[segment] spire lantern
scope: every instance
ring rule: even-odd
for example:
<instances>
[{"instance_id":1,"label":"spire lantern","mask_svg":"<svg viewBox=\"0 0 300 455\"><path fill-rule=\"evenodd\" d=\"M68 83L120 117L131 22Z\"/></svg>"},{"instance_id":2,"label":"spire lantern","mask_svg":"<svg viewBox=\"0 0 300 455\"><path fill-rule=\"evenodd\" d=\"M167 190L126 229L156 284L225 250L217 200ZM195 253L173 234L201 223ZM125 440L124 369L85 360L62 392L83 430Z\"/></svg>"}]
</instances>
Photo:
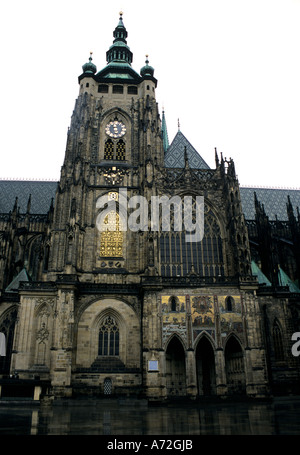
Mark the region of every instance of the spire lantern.
<instances>
[{"instance_id":1,"label":"spire lantern","mask_svg":"<svg viewBox=\"0 0 300 455\"><path fill-rule=\"evenodd\" d=\"M123 22L123 14L124 13L120 12L119 22L113 33L114 41L113 39L113 44L109 49L106 54L107 62L108 64L112 63L123 64L131 65L133 59L133 55L127 43L127 38L128 34Z\"/></svg>"}]
</instances>

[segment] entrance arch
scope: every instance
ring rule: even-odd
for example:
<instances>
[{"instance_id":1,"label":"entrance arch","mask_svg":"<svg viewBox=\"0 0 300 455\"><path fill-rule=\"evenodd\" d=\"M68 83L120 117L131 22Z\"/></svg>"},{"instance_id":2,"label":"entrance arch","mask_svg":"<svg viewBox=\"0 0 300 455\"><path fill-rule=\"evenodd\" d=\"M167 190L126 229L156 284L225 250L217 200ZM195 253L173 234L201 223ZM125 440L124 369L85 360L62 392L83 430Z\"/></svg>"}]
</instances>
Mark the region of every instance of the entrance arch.
<instances>
[{"instance_id":1,"label":"entrance arch","mask_svg":"<svg viewBox=\"0 0 300 455\"><path fill-rule=\"evenodd\" d=\"M168 344L166 352L166 379L167 395L172 397L179 396L186 396L186 365L185 352L182 344L178 337L174 336Z\"/></svg>"},{"instance_id":2,"label":"entrance arch","mask_svg":"<svg viewBox=\"0 0 300 455\"><path fill-rule=\"evenodd\" d=\"M196 352L196 370L197 376L198 394L204 396L216 395L216 381L215 358L214 351L211 343L205 335L199 341L197 345Z\"/></svg>"},{"instance_id":3,"label":"entrance arch","mask_svg":"<svg viewBox=\"0 0 300 455\"><path fill-rule=\"evenodd\" d=\"M17 308L13 307L2 315L0 322L0 332L4 333L6 341L6 356L0 356L0 374L7 374L10 372L11 360L13 345L14 336L16 319L17 319Z\"/></svg>"},{"instance_id":4,"label":"entrance arch","mask_svg":"<svg viewBox=\"0 0 300 455\"><path fill-rule=\"evenodd\" d=\"M246 384L244 362L244 358L242 349L241 345L235 336L231 335L228 339L225 348L225 361L226 377L228 390L228 394L232 395L235 394L245 394L246 390Z\"/></svg>"}]
</instances>

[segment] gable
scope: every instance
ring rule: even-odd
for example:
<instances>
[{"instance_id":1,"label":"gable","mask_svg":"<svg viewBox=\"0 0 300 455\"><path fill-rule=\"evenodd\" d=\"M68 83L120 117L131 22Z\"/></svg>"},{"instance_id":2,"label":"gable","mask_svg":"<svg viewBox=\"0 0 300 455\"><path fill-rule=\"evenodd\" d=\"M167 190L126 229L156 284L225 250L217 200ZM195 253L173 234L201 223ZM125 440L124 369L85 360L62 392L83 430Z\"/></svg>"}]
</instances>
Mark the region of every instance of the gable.
<instances>
[{"instance_id":1,"label":"gable","mask_svg":"<svg viewBox=\"0 0 300 455\"><path fill-rule=\"evenodd\" d=\"M168 149L165 155L165 166L169 168L184 168L185 164L184 151L186 146L187 155L190 168L201 169L211 169L204 160L186 138L181 131L178 131L174 139Z\"/></svg>"}]
</instances>

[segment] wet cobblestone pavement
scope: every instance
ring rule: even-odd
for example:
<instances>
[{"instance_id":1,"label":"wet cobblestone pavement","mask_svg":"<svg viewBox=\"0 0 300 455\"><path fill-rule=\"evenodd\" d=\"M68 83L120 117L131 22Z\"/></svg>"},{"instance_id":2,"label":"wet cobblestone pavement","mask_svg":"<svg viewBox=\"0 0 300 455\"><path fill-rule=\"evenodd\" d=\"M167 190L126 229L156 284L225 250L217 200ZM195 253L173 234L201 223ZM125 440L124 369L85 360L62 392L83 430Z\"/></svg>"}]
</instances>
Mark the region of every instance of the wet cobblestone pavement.
<instances>
[{"instance_id":1,"label":"wet cobblestone pavement","mask_svg":"<svg viewBox=\"0 0 300 455\"><path fill-rule=\"evenodd\" d=\"M52 405L52 406L0 403L0 435L300 435L300 397L281 397L269 402L245 403L186 404L182 403L160 406L148 406L141 402L121 403L117 400L74 401L66 405Z\"/></svg>"}]
</instances>

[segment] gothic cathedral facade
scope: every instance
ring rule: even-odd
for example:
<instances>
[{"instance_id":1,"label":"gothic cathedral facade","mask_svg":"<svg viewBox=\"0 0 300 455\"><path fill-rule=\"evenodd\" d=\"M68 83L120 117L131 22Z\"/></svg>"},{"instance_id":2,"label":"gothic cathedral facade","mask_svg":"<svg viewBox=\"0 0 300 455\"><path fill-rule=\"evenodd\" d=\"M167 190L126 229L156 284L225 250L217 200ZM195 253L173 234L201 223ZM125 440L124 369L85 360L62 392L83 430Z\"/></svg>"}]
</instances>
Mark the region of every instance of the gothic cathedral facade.
<instances>
[{"instance_id":1,"label":"gothic cathedral facade","mask_svg":"<svg viewBox=\"0 0 300 455\"><path fill-rule=\"evenodd\" d=\"M113 43L107 52L107 66L98 73L91 56L79 78L79 90L68 133L65 157L54 199L43 219L26 214L20 218L17 208L0 220L0 289L0 329L7 337L7 354L0 362L2 380L10 374L16 374L19 381L46 384L48 393L55 397L75 397L81 395L132 395L154 400L183 396L193 399L203 396L229 396L239 394L254 397L264 397L275 391L272 387L286 386L286 391L295 391L299 380L299 360L292 355L289 342L299 323L299 295L284 289L275 292L259 285L257 277L253 275L249 235L241 203L240 190L233 162L215 154L216 168L211 170L204 162L196 168L192 166L187 151L182 148L182 167L165 166L166 132L164 115L160 115L156 98L157 81L148 60L138 74L132 67L132 54L127 44L127 32L121 15L113 34ZM202 197L203 230L201 240L187 242L187 233L175 205L185 200L192 220L197 218L197 197ZM157 225L153 227L151 207L139 201L170 201L169 222L160 214ZM16 274L9 264L18 264L18 258L27 257L18 276L18 290L13 292L12 284ZM18 241L12 261L12 232L18 232Z\"/></svg>"}]
</instances>

